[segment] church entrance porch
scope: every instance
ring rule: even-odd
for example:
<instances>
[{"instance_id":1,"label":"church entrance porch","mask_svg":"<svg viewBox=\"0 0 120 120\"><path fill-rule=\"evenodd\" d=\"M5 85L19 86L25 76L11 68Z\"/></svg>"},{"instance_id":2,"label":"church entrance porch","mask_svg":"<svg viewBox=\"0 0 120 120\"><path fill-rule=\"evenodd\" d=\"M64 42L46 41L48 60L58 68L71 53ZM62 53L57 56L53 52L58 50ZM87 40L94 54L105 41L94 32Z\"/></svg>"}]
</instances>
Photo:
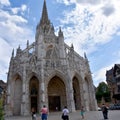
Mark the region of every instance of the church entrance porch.
<instances>
[{"instance_id":1,"label":"church entrance porch","mask_svg":"<svg viewBox=\"0 0 120 120\"><path fill-rule=\"evenodd\" d=\"M37 113L39 109L38 106L38 97L39 99L38 95L39 91L38 93L39 89L39 83L38 79L34 76L33 76L30 81L30 87L29 85L30 89L29 87L30 91L30 103L31 107L29 108L31 109L30 112L34 107L34 109Z\"/></svg>"},{"instance_id":2,"label":"church entrance porch","mask_svg":"<svg viewBox=\"0 0 120 120\"><path fill-rule=\"evenodd\" d=\"M60 111L61 109L60 96L50 96L48 97L49 101L49 110L52 111Z\"/></svg>"},{"instance_id":3,"label":"church entrance porch","mask_svg":"<svg viewBox=\"0 0 120 120\"><path fill-rule=\"evenodd\" d=\"M22 91L21 93L22 89L22 81L20 76L18 75L16 75L13 81L14 87L14 89L12 89L14 94L14 97L13 102L12 102L14 107L13 108L13 115L20 115L21 113L21 107L22 95Z\"/></svg>"},{"instance_id":4,"label":"church entrance porch","mask_svg":"<svg viewBox=\"0 0 120 120\"><path fill-rule=\"evenodd\" d=\"M49 81L48 86L48 103L49 107L48 105L50 111L61 111L64 106L67 105L66 90L65 85L61 78L60 78L57 76L54 77Z\"/></svg>"},{"instance_id":5,"label":"church entrance porch","mask_svg":"<svg viewBox=\"0 0 120 120\"><path fill-rule=\"evenodd\" d=\"M73 92L74 96L75 108L76 110L80 110L81 108L81 97L80 94L81 96L80 91L80 87L79 82L76 76L75 78L74 76L73 81Z\"/></svg>"},{"instance_id":6,"label":"church entrance porch","mask_svg":"<svg viewBox=\"0 0 120 120\"><path fill-rule=\"evenodd\" d=\"M31 111L32 109L33 107L36 112L37 110L37 96L32 96L31 99Z\"/></svg>"}]
</instances>

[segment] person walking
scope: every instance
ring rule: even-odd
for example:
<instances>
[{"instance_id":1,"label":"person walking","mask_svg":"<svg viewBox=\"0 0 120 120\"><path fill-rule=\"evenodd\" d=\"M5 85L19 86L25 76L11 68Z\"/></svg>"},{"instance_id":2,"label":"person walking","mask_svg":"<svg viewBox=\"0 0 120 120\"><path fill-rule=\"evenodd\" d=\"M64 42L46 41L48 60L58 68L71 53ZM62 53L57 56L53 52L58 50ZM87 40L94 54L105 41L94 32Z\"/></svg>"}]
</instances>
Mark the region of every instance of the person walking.
<instances>
[{"instance_id":1,"label":"person walking","mask_svg":"<svg viewBox=\"0 0 120 120\"><path fill-rule=\"evenodd\" d=\"M82 105L80 113L82 118L83 119L84 119L84 115L85 111L83 106Z\"/></svg>"},{"instance_id":2,"label":"person walking","mask_svg":"<svg viewBox=\"0 0 120 120\"><path fill-rule=\"evenodd\" d=\"M69 114L68 116L69 112L69 109L68 111L67 107L66 105L62 111L62 119L65 120L69 120Z\"/></svg>"},{"instance_id":3,"label":"person walking","mask_svg":"<svg viewBox=\"0 0 120 120\"><path fill-rule=\"evenodd\" d=\"M103 116L105 120L108 119L108 109L105 104L102 104L102 110Z\"/></svg>"},{"instance_id":4,"label":"person walking","mask_svg":"<svg viewBox=\"0 0 120 120\"><path fill-rule=\"evenodd\" d=\"M36 120L36 112L34 107L33 106L31 110L32 114L32 120Z\"/></svg>"},{"instance_id":5,"label":"person walking","mask_svg":"<svg viewBox=\"0 0 120 120\"><path fill-rule=\"evenodd\" d=\"M46 106L44 104L43 107L41 110L41 119L43 120L47 120L48 114L48 110Z\"/></svg>"}]
</instances>

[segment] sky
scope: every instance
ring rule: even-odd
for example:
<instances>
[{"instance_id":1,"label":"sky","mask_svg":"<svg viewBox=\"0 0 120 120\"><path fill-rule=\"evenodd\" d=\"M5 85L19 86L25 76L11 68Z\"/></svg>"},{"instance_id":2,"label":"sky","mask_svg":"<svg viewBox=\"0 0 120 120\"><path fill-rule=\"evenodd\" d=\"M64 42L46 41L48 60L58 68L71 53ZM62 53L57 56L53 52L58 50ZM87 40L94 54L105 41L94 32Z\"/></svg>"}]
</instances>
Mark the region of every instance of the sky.
<instances>
[{"instance_id":1,"label":"sky","mask_svg":"<svg viewBox=\"0 0 120 120\"><path fill-rule=\"evenodd\" d=\"M69 45L73 44L74 50L82 56L86 53L89 62L94 84L96 87L101 82L106 80L106 71L111 69L116 64L120 64L120 6L120 0L46 0L48 15L51 22L54 26L56 34L59 27L61 27L65 38L65 43ZM21 49L25 49L28 39L30 43L33 43L35 40L36 27L40 20L43 6L43 0L0 0L0 79L6 82L7 80L7 73L9 68L9 64L13 48L15 51L20 44Z\"/></svg>"}]
</instances>

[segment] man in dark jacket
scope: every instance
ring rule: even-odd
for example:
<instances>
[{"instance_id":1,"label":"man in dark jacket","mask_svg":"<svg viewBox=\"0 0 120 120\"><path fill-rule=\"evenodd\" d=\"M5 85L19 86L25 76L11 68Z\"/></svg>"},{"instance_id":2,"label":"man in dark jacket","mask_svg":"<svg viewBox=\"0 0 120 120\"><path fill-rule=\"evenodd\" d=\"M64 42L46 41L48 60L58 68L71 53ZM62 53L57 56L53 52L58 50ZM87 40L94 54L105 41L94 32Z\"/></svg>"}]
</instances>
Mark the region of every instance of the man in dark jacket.
<instances>
[{"instance_id":1,"label":"man in dark jacket","mask_svg":"<svg viewBox=\"0 0 120 120\"><path fill-rule=\"evenodd\" d=\"M103 103L102 108L102 110L103 116L105 120L108 119L108 109Z\"/></svg>"}]
</instances>

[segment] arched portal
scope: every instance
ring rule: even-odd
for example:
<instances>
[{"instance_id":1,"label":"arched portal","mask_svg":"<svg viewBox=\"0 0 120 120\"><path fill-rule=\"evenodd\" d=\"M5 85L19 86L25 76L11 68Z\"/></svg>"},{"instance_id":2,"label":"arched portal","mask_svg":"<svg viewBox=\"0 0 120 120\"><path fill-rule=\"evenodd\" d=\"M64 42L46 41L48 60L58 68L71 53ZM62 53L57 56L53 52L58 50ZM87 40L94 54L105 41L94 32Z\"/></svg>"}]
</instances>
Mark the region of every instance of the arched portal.
<instances>
[{"instance_id":1,"label":"arched portal","mask_svg":"<svg viewBox=\"0 0 120 120\"><path fill-rule=\"evenodd\" d=\"M50 81L48 85L48 96L49 110L52 111L60 111L63 107L64 106L67 104L66 95L66 91L64 82L58 77L56 76L54 77L50 80Z\"/></svg>"},{"instance_id":2,"label":"arched portal","mask_svg":"<svg viewBox=\"0 0 120 120\"><path fill-rule=\"evenodd\" d=\"M34 76L30 79L29 89L30 93L30 101L31 109L33 109L34 108L37 113L39 109L38 106L39 96L38 98L39 93L38 95L39 91L38 93L39 89L39 83L38 79Z\"/></svg>"},{"instance_id":3,"label":"arched portal","mask_svg":"<svg viewBox=\"0 0 120 120\"><path fill-rule=\"evenodd\" d=\"M74 96L75 108L77 110L79 110L81 106L81 102L80 91L79 82L77 78L75 76L73 79L73 92Z\"/></svg>"},{"instance_id":4,"label":"arched portal","mask_svg":"<svg viewBox=\"0 0 120 120\"><path fill-rule=\"evenodd\" d=\"M14 95L13 99L14 97L13 103L14 107L13 108L13 115L20 115L21 113L21 109L22 95L22 81L20 76L18 75L16 75L13 82L14 82L14 93L13 97Z\"/></svg>"}]
</instances>

